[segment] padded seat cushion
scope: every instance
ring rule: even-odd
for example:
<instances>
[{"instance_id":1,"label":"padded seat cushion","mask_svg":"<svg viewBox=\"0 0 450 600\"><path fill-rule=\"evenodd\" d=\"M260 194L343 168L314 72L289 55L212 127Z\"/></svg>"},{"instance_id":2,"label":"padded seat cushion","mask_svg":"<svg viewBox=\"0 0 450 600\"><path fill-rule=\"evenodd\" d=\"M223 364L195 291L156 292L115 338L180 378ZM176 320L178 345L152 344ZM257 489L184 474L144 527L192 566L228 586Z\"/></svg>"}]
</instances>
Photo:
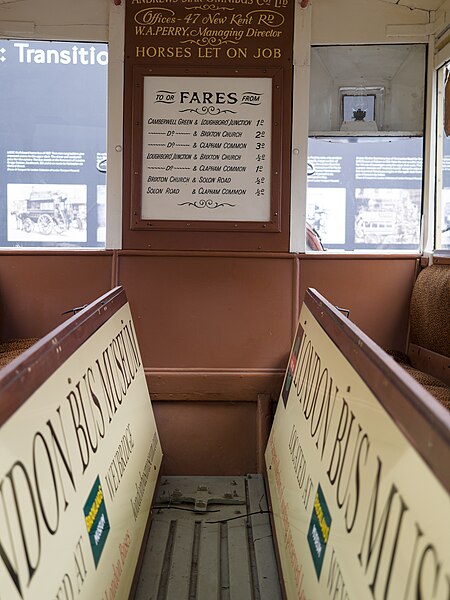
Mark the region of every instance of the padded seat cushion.
<instances>
[{"instance_id":1,"label":"padded seat cushion","mask_svg":"<svg viewBox=\"0 0 450 600\"><path fill-rule=\"evenodd\" d=\"M417 369L406 363L402 363L402 367L420 384L432 395L448 409L450 409L450 387L440 380L424 372Z\"/></svg>"},{"instance_id":2,"label":"padded seat cushion","mask_svg":"<svg viewBox=\"0 0 450 600\"><path fill-rule=\"evenodd\" d=\"M0 342L0 368L4 367L23 352L29 348L35 343L37 342L39 338L27 338L25 339L14 339L7 342Z\"/></svg>"},{"instance_id":3,"label":"padded seat cushion","mask_svg":"<svg viewBox=\"0 0 450 600\"><path fill-rule=\"evenodd\" d=\"M388 354L410 375L443 405L450 410L450 388L446 383L431 375L412 366L409 358L406 354L398 351L392 351Z\"/></svg>"},{"instance_id":4,"label":"padded seat cushion","mask_svg":"<svg viewBox=\"0 0 450 600\"><path fill-rule=\"evenodd\" d=\"M415 283L412 295L410 309L410 343L420 346L450 358L450 265L445 265L434 264L422 270L419 274Z\"/></svg>"}]
</instances>

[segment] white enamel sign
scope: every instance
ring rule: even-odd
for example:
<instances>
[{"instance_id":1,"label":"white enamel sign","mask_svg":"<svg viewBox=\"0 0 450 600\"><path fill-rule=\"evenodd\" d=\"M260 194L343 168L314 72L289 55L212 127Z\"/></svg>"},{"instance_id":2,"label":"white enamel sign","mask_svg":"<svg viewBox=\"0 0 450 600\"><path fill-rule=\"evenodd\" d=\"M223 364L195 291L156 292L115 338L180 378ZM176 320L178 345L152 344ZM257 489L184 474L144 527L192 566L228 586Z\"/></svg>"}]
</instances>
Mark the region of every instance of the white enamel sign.
<instances>
[{"instance_id":1,"label":"white enamel sign","mask_svg":"<svg viewBox=\"0 0 450 600\"><path fill-rule=\"evenodd\" d=\"M142 219L214 221L270 221L270 210L272 99L272 78L192 77L162 77L152 76L144 78L142 189Z\"/></svg>"}]
</instances>

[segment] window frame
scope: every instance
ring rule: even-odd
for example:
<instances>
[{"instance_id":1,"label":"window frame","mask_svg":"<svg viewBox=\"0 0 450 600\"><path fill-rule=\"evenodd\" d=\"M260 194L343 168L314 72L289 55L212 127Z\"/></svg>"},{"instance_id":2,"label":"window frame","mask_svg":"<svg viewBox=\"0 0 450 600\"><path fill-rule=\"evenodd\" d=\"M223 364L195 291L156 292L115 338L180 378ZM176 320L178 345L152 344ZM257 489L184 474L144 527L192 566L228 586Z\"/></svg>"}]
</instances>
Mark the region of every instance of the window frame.
<instances>
[{"instance_id":1,"label":"window frame","mask_svg":"<svg viewBox=\"0 0 450 600\"><path fill-rule=\"evenodd\" d=\"M446 96L448 93L450 97L450 58L441 65L437 66L436 71L437 104L436 109L436 182L434 220L434 233L433 254L446 255L450 255L450 248L442 248L442 220L444 179L443 166L444 154L445 118L449 117L449 110L450 98ZM447 80L444 76L447 70Z\"/></svg>"},{"instance_id":2,"label":"window frame","mask_svg":"<svg viewBox=\"0 0 450 600\"><path fill-rule=\"evenodd\" d=\"M433 59L435 51L433 30L429 25L419 26L405 23L399 26L386 26L385 38L367 36L367 42L358 42L333 33L313 39L312 15L313 7L310 3L305 9L296 5L294 35L292 144L291 149L291 213L290 252L306 253L306 204L309 122L304 116L309 114L309 101L311 50L312 46L405 44L405 34L408 44L425 44L427 48L423 137L424 145L423 155L422 202L421 225L419 247L417 251L397 250L371 250L333 251L333 256L360 256L366 254L373 256L405 256L419 257L428 249L432 238L430 223L434 223L434 216L429 213L430 205L434 206L435 176L434 168L435 164L435 121L434 64ZM323 257L324 252L308 252L309 257ZM447 36L450 42L450 32Z\"/></svg>"},{"instance_id":3,"label":"window frame","mask_svg":"<svg viewBox=\"0 0 450 600\"><path fill-rule=\"evenodd\" d=\"M87 24L80 31L80 26L69 22L63 27L57 27L58 35L54 36L46 30L45 36L41 32L42 28L35 26L30 30L28 22L10 20L2 24L0 39L9 39L41 41L85 43L105 43L108 48L107 87L107 99L106 149L108 168L106 174L106 232L104 245L94 247L80 246L61 247L57 246L2 247L1 252L10 249L36 252L43 251L98 252L122 248L122 200L123 102L123 81L125 10L124 2L118 5L111 2L108 9L108 22L103 25Z\"/></svg>"}]
</instances>

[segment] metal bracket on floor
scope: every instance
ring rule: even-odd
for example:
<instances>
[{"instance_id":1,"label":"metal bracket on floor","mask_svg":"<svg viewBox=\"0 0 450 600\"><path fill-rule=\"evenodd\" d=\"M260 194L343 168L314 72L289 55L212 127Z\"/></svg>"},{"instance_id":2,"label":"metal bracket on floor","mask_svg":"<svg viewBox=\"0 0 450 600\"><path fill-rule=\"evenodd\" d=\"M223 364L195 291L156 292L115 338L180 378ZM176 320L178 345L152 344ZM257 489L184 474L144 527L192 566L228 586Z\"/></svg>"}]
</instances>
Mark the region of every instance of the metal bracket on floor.
<instances>
[{"instance_id":1,"label":"metal bracket on floor","mask_svg":"<svg viewBox=\"0 0 450 600\"><path fill-rule=\"evenodd\" d=\"M184 495L183 491L177 488L172 491L167 493L164 489L165 482L163 481L161 485L158 501L162 503L167 502L168 505L185 504L194 504L194 512L202 513L206 512L209 504L241 505L246 503L245 498L240 497L236 490L232 492L227 492L221 495L214 495L206 485L198 484L196 492Z\"/></svg>"}]
</instances>

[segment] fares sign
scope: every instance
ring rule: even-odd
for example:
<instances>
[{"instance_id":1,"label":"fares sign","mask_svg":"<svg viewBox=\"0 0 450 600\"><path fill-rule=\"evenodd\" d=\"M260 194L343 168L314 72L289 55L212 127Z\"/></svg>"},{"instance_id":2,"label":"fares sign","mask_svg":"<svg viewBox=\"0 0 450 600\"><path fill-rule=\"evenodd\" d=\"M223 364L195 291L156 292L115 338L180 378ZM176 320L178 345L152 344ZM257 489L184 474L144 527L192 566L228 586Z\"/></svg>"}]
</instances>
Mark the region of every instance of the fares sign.
<instances>
[{"instance_id":1,"label":"fares sign","mask_svg":"<svg viewBox=\"0 0 450 600\"><path fill-rule=\"evenodd\" d=\"M229 221L270 221L270 209L272 102L272 78L268 78L160 77L144 77L144 92L142 166L142 219L155 219Z\"/></svg>"},{"instance_id":2,"label":"fares sign","mask_svg":"<svg viewBox=\"0 0 450 600\"><path fill-rule=\"evenodd\" d=\"M53 598L60 600L87 599L110 600L128 597L149 513L162 455L129 306L125 303L59 367L0 428L0 598L4 600Z\"/></svg>"},{"instance_id":3,"label":"fares sign","mask_svg":"<svg viewBox=\"0 0 450 600\"><path fill-rule=\"evenodd\" d=\"M450 594L450 500L447 492L356 371L322 328L305 303L301 312L299 325L266 453L266 462L281 568L288 599L390 599L395 600L448 599Z\"/></svg>"}]
</instances>

